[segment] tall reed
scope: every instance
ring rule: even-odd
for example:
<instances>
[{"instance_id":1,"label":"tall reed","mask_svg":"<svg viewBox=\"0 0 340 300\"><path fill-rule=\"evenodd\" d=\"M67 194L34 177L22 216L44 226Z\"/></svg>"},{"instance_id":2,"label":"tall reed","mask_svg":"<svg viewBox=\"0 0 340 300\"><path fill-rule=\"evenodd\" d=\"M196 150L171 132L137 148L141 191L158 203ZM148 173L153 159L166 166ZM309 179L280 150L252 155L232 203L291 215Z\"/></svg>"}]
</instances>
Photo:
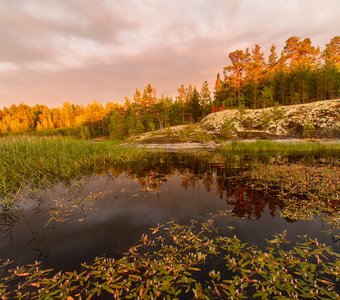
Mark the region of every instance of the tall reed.
<instances>
[{"instance_id":1,"label":"tall reed","mask_svg":"<svg viewBox=\"0 0 340 300\"><path fill-rule=\"evenodd\" d=\"M325 143L315 142L293 141L288 141L284 140L280 141L272 141L258 140L256 141L235 141L228 143L224 144L220 149L224 152L238 152L249 153L270 152L297 153L320 152L327 152L336 153L340 154L340 142Z\"/></svg>"},{"instance_id":2,"label":"tall reed","mask_svg":"<svg viewBox=\"0 0 340 300\"><path fill-rule=\"evenodd\" d=\"M95 142L83 141L70 138L61 137L47 138L23 137L0 138L0 202L6 195L18 193L22 186L29 186L33 184L43 185L49 183L68 180L86 175L86 174L97 173L106 169L111 165L124 163L129 164L145 159L147 152L143 149L137 149L119 146L118 144L111 142Z\"/></svg>"}]
</instances>

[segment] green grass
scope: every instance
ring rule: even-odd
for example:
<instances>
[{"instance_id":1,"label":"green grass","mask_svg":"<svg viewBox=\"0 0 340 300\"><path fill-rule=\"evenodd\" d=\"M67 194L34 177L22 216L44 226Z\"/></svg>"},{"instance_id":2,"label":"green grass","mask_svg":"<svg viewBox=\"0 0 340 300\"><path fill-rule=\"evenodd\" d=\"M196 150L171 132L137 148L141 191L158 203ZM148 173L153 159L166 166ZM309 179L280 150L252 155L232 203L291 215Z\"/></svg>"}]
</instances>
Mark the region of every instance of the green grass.
<instances>
[{"instance_id":1,"label":"green grass","mask_svg":"<svg viewBox=\"0 0 340 300\"><path fill-rule=\"evenodd\" d=\"M62 137L46 138L28 137L0 138L0 203L5 201L10 194L11 198L21 191L21 187L31 187L35 186L39 187L47 184L62 181L67 181L72 179L81 177L88 174L97 173L107 170L110 166L126 164L127 165L145 160L147 152L143 149L137 149L120 146L117 142L97 142L85 141Z\"/></svg>"},{"instance_id":2,"label":"green grass","mask_svg":"<svg viewBox=\"0 0 340 300\"><path fill-rule=\"evenodd\" d=\"M235 141L228 143L224 144L220 149L224 152L231 152L238 153L236 152L250 153L273 152L299 153L316 152L336 152L340 153L340 143L329 143L309 142L301 141L293 142L281 141L283 142L258 140L253 142L245 142Z\"/></svg>"}]
</instances>

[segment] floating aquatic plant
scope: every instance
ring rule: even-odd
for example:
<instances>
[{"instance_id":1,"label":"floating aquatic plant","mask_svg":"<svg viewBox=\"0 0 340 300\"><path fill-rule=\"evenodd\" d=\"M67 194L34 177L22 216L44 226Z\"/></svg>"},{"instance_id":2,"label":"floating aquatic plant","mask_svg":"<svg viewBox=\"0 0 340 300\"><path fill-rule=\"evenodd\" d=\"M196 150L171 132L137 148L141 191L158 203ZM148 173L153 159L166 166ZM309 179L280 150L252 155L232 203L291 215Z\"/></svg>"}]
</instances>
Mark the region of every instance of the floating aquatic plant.
<instances>
[{"instance_id":1,"label":"floating aquatic plant","mask_svg":"<svg viewBox=\"0 0 340 300\"><path fill-rule=\"evenodd\" d=\"M116 260L98 256L92 264L83 264L80 272L57 272L43 269L39 263L19 267L11 269L11 262L3 262L1 266L0 293L3 299L93 299L110 294L115 299L217 299L223 298L234 299L295 299L302 298L307 299L338 298L336 287L340 279L340 264L339 255L333 252L330 248L314 239L303 237L301 241L293 245L287 243L285 232L274 235L264 250L243 241L234 235L221 235L215 227L213 219L201 224L193 221L191 225L181 225L174 221L152 228L150 234L144 234L139 244L132 248L121 258ZM215 261L209 268L208 261Z\"/></svg>"}]
</instances>

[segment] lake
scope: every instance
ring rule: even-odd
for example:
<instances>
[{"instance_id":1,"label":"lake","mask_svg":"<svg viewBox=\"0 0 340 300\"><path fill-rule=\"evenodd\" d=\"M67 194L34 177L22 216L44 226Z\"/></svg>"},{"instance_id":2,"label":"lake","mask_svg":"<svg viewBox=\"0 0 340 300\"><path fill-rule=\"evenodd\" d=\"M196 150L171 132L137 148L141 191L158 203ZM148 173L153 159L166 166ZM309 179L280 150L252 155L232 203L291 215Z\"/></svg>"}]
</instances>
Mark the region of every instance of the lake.
<instances>
[{"instance_id":1,"label":"lake","mask_svg":"<svg viewBox=\"0 0 340 300\"><path fill-rule=\"evenodd\" d=\"M338 164L337 158L317 156L282 156L278 155L261 157L237 156L224 157L218 152L192 152L184 153L149 153L154 157L146 164L140 164L127 168L123 166L109 168L106 172L89 176L66 183L58 183L51 187L37 190L24 190L19 196L20 201L11 209L2 209L0 215L0 258L13 260L19 265L41 260L44 266L58 270L78 270L81 262L90 262L97 256L121 257L131 246L137 244L142 234L147 233L151 228L175 218L178 222L188 224L192 219L203 222L209 218L209 214L227 210L229 216L216 218L216 224L222 228L232 228L233 232L242 240L251 242L262 248L273 234L287 230L289 240L295 241L299 235L307 235L332 246L335 251L339 253L339 242L326 232L327 226L321 218L316 217L311 220L293 220L281 217L280 212L285 204L274 194L251 188L239 179L239 175L259 164L285 164L300 162L313 165Z\"/></svg>"}]
</instances>

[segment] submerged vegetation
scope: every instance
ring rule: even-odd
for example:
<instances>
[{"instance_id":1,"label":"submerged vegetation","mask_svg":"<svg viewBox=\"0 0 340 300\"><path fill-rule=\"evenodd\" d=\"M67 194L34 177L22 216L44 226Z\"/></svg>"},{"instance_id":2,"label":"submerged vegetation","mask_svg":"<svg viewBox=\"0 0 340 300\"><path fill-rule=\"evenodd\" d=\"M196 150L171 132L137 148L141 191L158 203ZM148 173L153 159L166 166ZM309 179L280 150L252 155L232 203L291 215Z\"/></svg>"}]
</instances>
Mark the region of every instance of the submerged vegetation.
<instances>
[{"instance_id":1,"label":"submerged vegetation","mask_svg":"<svg viewBox=\"0 0 340 300\"><path fill-rule=\"evenodd\" d=\"M311 220L317 216L325 221L328 226L329 233L335 241L340 241L340 220L339 216L340 206L340 187L339 183L340 173L340 166L310 166L298 163L287 165L259 165L252 170L244 174L248 185L274 195L284 203L283 207L281 211L281 216L290 220Z\"/></svg>"},{"instance_id":2,"label":"submerged vegetation","mask_svg":"<svg viewBox=\"0 0 340 300\"><path fill-rule=\"evenodd\" d=\"M3 299L90 299L106 295L118 299L219 299L223 298L234 299L317 299L328 298L336 299L339 295L336 290L340 277L339 255L333 252L330 248L314 239L306 237L294 245L289 245L284 232L274 236L264 249L259 249L253 245L243 242L233 234L231 228L229 234L220 235L219 230L214 225L214 219L210 219L206 223L198 224L194 222L190 225L180 225L174 221L151 229L151 235L142 235L140 244L132 248L121 258L117 260L111 258L97 257L93 264L83 264L81 271L55 273L51 270L44 270L38 263L11 269L11 262L3 262L0 272L0 292ZM205 265L210 261L214 262L210 268Z\"/></svg>"}]
</instances>

